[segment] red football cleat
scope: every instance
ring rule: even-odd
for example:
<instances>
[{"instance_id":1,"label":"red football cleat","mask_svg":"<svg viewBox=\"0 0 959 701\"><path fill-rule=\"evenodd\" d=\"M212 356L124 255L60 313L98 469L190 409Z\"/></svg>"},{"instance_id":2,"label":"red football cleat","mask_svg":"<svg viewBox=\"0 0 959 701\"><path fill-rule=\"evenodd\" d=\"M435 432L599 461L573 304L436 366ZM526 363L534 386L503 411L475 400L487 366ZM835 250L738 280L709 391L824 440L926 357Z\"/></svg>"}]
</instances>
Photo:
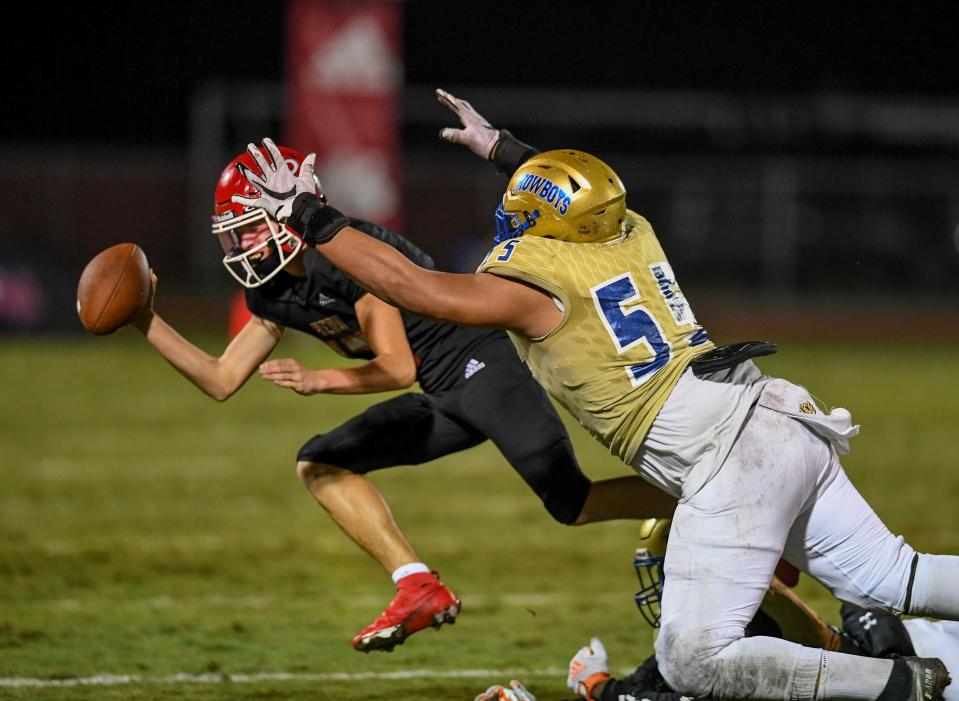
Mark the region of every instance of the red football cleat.
<instances>
[{"instance_id":1,"label":"red football cleat","mask_svg":"<svg viewBox=\"0 0 959 701\"><path fill-rule=\"evenodd\" d=\"M383 613L370 625L365 628L353 639L352 644L356 650L367 652L374 650L392 651L395 646L403 643L408 636L429 626L438 628L445 623L454 624L462 603L441 581L436 572L411 574L401 579L397 586L397 594Z\"/></svg>"}]
</instances>

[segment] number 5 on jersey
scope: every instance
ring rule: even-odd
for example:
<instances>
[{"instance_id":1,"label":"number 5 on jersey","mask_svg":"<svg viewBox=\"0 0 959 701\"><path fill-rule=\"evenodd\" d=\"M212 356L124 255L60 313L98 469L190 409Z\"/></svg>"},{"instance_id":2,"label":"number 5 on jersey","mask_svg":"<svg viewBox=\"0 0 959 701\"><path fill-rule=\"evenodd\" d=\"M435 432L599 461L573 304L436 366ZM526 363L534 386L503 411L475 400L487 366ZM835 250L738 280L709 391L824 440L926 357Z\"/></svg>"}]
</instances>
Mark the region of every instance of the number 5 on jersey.
<instances>
[{"instance_id":1,"label":"number 5 on jersey","mask_svg":"<svg viewBox=\"0 0 959 701\"><path fill-rule=\"evenodd\" d=\"M642 343L648 348L651 359L646 362L629 366L627 370L633 386L638 387L648 380L653 374L668 363L672 356L672 351L658 323L648 310L638 304L640 297L632 273L626 273L610 280L605 281L591 288L593 300L606 328L614 342L619 354Z\"/></svg>"}]
</instances>

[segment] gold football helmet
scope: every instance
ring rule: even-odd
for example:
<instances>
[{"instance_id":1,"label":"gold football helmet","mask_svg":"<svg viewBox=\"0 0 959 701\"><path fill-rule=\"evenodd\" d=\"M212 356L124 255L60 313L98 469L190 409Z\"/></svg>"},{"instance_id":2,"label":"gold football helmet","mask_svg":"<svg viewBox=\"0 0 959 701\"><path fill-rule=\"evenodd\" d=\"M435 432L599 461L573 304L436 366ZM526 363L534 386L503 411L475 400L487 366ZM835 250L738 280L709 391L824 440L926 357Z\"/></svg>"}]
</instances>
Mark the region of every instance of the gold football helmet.
<instances>
[{"instance_id":1,"label":"gold football helmet","mask_svg":"<svg viewBox=\"0 0 959 701\"><path fill-rule=\"evenodd\" d=\"M635 596L635 600L644 619L654 628L658 628L660 623L661 603L665 578L663 568L671 520L663 518L657 519L653 518L640 521L639 542L635 552L634 564L640 583L640 590Z\"/></svg>"},{"instance_id":2,"label":"gold football helmet","mask_svg":"<svg viewBox=\"0 0 959 701\"><path fill-rule=\"evenodd\" d=\"M497 233L495 241L499 242L525 234L579 243L598 243L613 240L622 234L626 216L625 189L619 177L609 166L596 157L582 151L561 149L541 153L524 162L511 178L502 202L496 213Z\"/></svg>"}]
</instances>

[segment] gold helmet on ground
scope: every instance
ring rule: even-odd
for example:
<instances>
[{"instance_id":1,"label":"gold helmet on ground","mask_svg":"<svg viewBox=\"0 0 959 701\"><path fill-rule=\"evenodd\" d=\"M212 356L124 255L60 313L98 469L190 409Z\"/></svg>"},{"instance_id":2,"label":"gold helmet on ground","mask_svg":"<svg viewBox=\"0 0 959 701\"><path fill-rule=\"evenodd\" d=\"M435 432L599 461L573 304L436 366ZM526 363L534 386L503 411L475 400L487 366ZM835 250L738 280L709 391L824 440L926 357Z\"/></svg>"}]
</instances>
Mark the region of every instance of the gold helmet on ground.
<instances>
[{"instance_id":1,"label":"gold helmet on ground","mask_svg":"<svg viewBox=\"0 0 959 701\"><path fill-rule=\"evenodd\" d=\"M663 568L671 519L653 519L640 520L639 542L635 552L634 563L640 583L640 590L635 596L635 600L644 619L655 628L659 628L662 594L665 581Z\"/></svg>"},{"instance_id":2,"label":"gold helmet on ground","mask_svg":"<svg viewBox=\"0 0 959 701\"><path fill-rule=\"evenodd\" d=\"M496 243L525 234L579 243L598 243L613 240L622 234L626 216L625 189L618 175L603 161L585 152L567 149L542 152L524 162L511 178L501 205L496 212L497 228Z\"/></svg>"}]
</instances>

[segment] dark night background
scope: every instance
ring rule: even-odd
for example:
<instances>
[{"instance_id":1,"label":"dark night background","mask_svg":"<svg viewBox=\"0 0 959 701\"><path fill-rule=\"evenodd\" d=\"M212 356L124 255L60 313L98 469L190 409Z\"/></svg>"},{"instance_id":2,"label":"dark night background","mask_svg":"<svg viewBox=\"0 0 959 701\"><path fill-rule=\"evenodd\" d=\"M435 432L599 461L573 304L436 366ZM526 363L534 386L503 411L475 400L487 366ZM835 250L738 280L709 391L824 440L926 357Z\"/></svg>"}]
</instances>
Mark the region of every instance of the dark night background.
<instances>
[{"instance_id":1,"label":"dark night background","mask_svg":"<svg viewBox=\"0 0 959 701\"><path fill-rule=\"evenodd\" d=\"M636 88L699 88L763 94L830 90L918 95L959 95L959 52L956 47L959 5L949 2L623 2L539 2L505 3L422 0L404 3L406 81L416 85L625 86ZM6 141L178 145L186 142L188 97L195 86L209 80L275 79L282 75L283 2L118 2L82 3L36 2L6 18L5 92L1 138Z\"/></svg>"},{"instance_id":2,"label":"dark night background","mask_svg":"<svg viewBox=\"0 0 959 701\"><path fill-rule=\"evenodd\" d=\"M959 289L959 2L698 2L484 2L413 0L403 3L404 80L402 138L404 218L402 230L449 270L471 270L488 247L492 208L503 188L487 166L439 142L436 129L453 122L428 91L442 86L472 100L495 123L544 148L573 145L611 160L627 184L630 205L646 214L670 244L670 257L699 299L718 300L727 292L778 308L770 315L790 334L799 300L814 307L808 316L838 335L859 328L887 327L889 304L910 303L910 314L895 314L898 325L920 308L938 333L959 333L959 320L952 311ZM244 96L245 105L268 104L281 119L280 84L284 76L285 2L60 3L42 0L6 13L1 144L8 148L0 170L0 237L11 244L0 256L0 276L25 276L44 310L14 328L78 331L72 304L79 270L96 252L120 239L139 242L164 276L164 303L175 309L179 290L187 319L198 316L197 291L221 317L224 298L235 291L207 237L211 183L230 155L269 132L282 135L282 124L237 120L204 169L195 165L196 145L210 142L191 126L191 110L205 92L247 96L249 86L270 85L275 104ZM693 119L672 121L675 97L692 100ZM714 109L737 120L732 128L710 122ZM850 316L845 306L853 296L870 312ZM588 101L595 95L627 107L616 110ZM837 318L818 322L830 304Z\"/></svg>"}]
</instances>

